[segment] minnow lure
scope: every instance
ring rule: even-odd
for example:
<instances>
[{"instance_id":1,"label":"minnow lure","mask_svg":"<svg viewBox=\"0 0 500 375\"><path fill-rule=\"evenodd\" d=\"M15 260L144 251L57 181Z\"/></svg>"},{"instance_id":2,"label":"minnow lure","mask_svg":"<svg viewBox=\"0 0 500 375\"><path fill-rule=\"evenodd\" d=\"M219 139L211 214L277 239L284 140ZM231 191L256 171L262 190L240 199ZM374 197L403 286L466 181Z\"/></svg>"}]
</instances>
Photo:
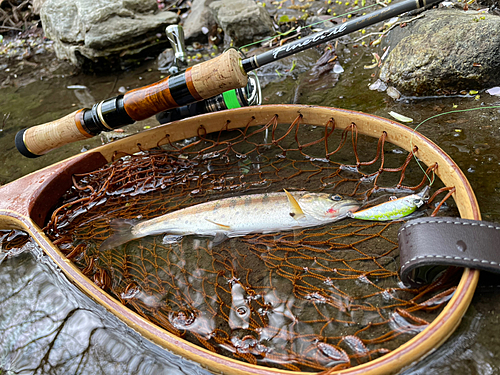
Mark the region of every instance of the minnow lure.
<instances>
[{"instance_id":1,"label":"minnow lure","mask_svg":"<svg viewBox=\"0 0 500 375\"><path fill-rule=\"evenodd\" d=\"M136 239L151 235L166 234L173 236L197 235L202 236L213 236L215 245L227 238L242 236L251 233L269 233L311 227L333 222L344 218L348 212L353 211L359 208L359 203L355 200L343 197L337 194L313 193L303 191L285 192L246 195L207 202L181 209L149 220L138 222L131 220L115 220L110 223L115 233L101 244L100 250L107 250Z\"/></svg>"},{"instance_id":2,"label":"minnow lure","mask_svg":"<svg viewBox=\"0 0 500 375\"><path fill-rule=\"evenodd\" d=\"M387 221L399 219L409 215L425 204L428 200L428 192L431 188L427 186L419 193L391 200L366 209L354 212L351 212L347 215L352 218L364 220L377 221Z\"/></svg>"}]
</instances>

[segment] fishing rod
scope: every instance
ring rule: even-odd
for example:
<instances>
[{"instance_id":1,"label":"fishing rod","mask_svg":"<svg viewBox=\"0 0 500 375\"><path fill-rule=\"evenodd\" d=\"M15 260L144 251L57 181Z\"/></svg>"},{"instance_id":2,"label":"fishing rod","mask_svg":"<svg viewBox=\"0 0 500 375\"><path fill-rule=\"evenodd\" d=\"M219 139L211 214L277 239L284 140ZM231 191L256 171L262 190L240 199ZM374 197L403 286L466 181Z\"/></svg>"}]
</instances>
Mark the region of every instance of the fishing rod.
<instances>
[{"instance_id":1,"label":"fishing rod","mask_svg":"<svg viewBox=\"0 0 500 375\"><path fill-rule=\"evenodd\" d=\"M380 22L410 11L437 4L443 0L405 0L379 10L303 38L249 58L241 59L240 53L232 48L215 58L190 67L183 71L147 86L131 90L122 95L107 99L93 105L91 109L81 109L57 120L21 130L16 134L15 143L21 154L28 157L37 157L65 144L94 137L103 131L110 131L150 117L164 111L213 97L230 90L245 87L248 81L247 73L264 65Z\"/></svg>"}]
</instances>

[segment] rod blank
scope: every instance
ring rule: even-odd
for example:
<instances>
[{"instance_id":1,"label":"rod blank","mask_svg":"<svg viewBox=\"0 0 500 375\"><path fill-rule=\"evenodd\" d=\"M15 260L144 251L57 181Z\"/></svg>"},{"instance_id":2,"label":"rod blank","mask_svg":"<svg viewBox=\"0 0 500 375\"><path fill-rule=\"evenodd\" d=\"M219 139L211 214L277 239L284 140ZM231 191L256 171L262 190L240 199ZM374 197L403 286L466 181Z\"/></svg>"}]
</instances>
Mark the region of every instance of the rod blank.
<instances>
[{"instance_id":1,"label":"rod blank","mask_svg":"<svg viewBox=\"0 0 500 375\"><path fill-rule=\"evenodd\" d=\"M409 11L434 5L443 0L405 0L351 20L329 29L325 30L286 44L263 53L246 59L242 61L243 69L247 72L258 68L264 65L318 45L351 33L355 31L359 30Z\"/></svg>"}]
</instances>

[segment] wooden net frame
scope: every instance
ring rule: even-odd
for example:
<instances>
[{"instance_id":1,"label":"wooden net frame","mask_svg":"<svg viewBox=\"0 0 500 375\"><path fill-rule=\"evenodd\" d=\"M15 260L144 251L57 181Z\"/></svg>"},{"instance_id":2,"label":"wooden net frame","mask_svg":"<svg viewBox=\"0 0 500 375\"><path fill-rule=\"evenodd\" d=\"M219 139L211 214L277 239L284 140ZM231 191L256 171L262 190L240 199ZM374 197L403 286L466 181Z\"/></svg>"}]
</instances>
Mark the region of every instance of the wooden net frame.
<instances>
[{"instance_id":1,"label":"wooden net frame","mask_svg":"<svg viewBox=\"0 0 500 375\"><path fill-rule=\"evenodd\" d=\"M240 336L236 342L222 332L209 340L199 332L206 333L206 329L185 329L196 314L192 309L160 311L155 304L126 296L150 290L150 286L140 283L147 273L136 272L135 279L130 277L130 269L118 277L124 284L113 282L111 265L137 255L127 250L131 245L107 255L96 256L97 247L88 246L88 240L93 238L97 244L109 235L109 230L98 220L77 235L76 247L57 226L69 222L76 223L74 209L95 206L105 194L107 198L105 212L111 210L123 217L149 216L153 212L173 210L200 201L210 199L208 192L215 187L224 194L243 193L250 185L256 190L289 188L298 177L301 182L321 182L319 190L335 190L364 200L382 188L393 188L405 191L419 190L425 183L425 178L411 186L403 186L404 178L411 161L411 154L399 158L400 164L392 166L384 151L384 144L389 141L414 153L429 166L428 174L436 173L447 188L454 188L453 196L471 195L467 182L456 174L456 166L447 167L447 156L423 137L398 124L382 119L353 112L301 106L270 106L251 111L246 109L181 121L166 128L167 133L154 129L155 137L141 137L150 145L136 144L131 148L115 146L113 151L103 149L102 156L116 160L124 149L130 153L162 144L167 144L167 151L146 151L136 156L129 156L99 170L75 175L73 179L73 193L66 196L68 201L55 210L47 229L52 238L71 259L76 260L81 272L91 278L97 287L110 291L122 303L132 305L136 312L178 336L192 336L208 349L202 357L220 359L215 343L231 353L235 358L249 362L250 366L229 360L234 371L266 373L276 371L255 365L262 356L288 370L299 371L337 370L365 362L352 370L379 366L395 353L410 347L446 315L458 294L471 295L475 278L468 274L468 286L463 290L464 275L458 287L450 286L437 292L434 286L429 287L427 298L419 291L414 291L410 304L389 303L387 309L406 320L408 330L423 331L406 344L393 348L384 347L390 337L400 335L405 329L392 330L378 336L366 335L366 329L358 327L342 335L328 334L323 336L298 334L294 341L301 342L300 350L268 353L258 348L256 337L249 334ZM271 268L282 263L281 274L292 285L295 298L308 301L316 310L329 297L328 305L340 310L346 307L341 290L326 296L324 285L334 281L327 274L336 273L346 279L374 278L397 277L397 270L379 261L395 250L394 224L362 224L351 222L328 230L310 230L281 236L279 249L275 252L267 250L277 241L272 235L252 235L240 241L245 247L242 259L250 252ZM230 297L238 290L250 301L245 308L255 311L266 306L251 296L261 295L259 288L253 288L244 271L249 265L240 267L237 274L225 265L234 255L230 245L223 245L218 254L233 254L219 259L212 272L222 266L231 276L218 272L204 292L204 296L217 295L222 305L219 314L228 318L237 311ZM242 165L231 161L234 155L244 155L245 145L253 144L253 151L267 147L267 143L280 151L279 163L289 162L287 168L277 168L274 160L268 161L258 173L249 171L241 176ZM330 249L355 251L358 257L349 260L356 263L362 258L377 266L361 274L351 266L344 264L344 268L326 263L340 261L325 258L325 248L318 252L319 245ZM221 167L212 159L212 171L220 171L215 185L204 186L199 177L206 165L195 161L213 150L214 145L218 145L217 156L228 159ZM142 252L138 257L144 262L146 249L158 249L171 255L163 257L163 265L175 252L172 245L161 244L161 239L145 239L134 246ZM358 132L377 137L375 156L368 160L359 157ZM373 241L383 239L388 243L386 252L369 255L363 246L365 241L337 239L351 237L357 232ZM452 299L431 324L417 314L424 306L439 305L428 301L447 300L453 295ZM175 144L184 136L171 131L186 124L200 139L183 147ZM373 311L386 325L389 316L382 309L358 303L357 311ZM333 158L341 157L345 144L351 146L351 164L331 162ZM197 178L183 181L179 190L178 172L172 180L172 165ZM298 129L305 126L323 126L311 141ZM304 266L291 260L291 254L320 265L305 271ZM152 193L150 199L142 195L147 189L167 191L167 201ZM386 290L374 285L374 292L365 294L362 298L380 298ZM265 329L265 321L252 318L246 328ZM252 137L268 134L268 142L256 147ZM335 146L327 142L335 126L340 135ZM459 210L479 214L472 197L469 209L457 204ZM214 250L205 246L199 259L209 256L216 260ZM313 323L325 326L333 320L324 315ZM382 184L384 174L392 174L398 177L388 179L389 186ZM319 146L323 156L306 151ZM348 325L353 322L335 317L335 321ZM309 167L318 163L328 167L317 169ZM189 345L190 353L181 352L190 358L195 350ZM236 126L243 127L228 135L227 131ZM159 173L154 176L145 172L152 168ZM371 180L367 186L359 183L360 179ZM192 199L182 201L188 190ZM226 286L216 289L223 283L217 278L224 278ZM369 322L365 326L376 327L378 323ZM208 134L213 130L219 131L215 137ZM273 293L280 303L284 302L277 293ZM118 173L121 171L140 171L140 173ZM230 173L240 170L240 178ZM119 198L112 203L114 191ZM442 335L433 345L444 340ZM257 183L263 180L267 181L265 186ZM131 196L125 199L127 188ZM131 144L128 138L122 145ZM192 287L199 291L205 287ZM167 169L162 175L161 166ZM218 296L221 291L227 296Z\"/></svg>"}]
</instances>

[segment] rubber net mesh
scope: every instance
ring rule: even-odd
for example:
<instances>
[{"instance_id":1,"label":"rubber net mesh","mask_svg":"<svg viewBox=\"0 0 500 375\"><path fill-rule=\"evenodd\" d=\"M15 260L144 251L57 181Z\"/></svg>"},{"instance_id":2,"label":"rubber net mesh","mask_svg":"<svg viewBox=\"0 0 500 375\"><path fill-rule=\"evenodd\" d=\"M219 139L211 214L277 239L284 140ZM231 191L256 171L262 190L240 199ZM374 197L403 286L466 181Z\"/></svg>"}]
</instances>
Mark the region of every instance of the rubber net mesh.
<instances>
[{"instance_id":1,"label":"rubber net mesh","mask_svg":"<svg viewBox=\"0 0 500 375\"><path fill-rule=\"evenodd\" d=\"M106 251L99 251L99 245L111 235L110 221L115 218L144 220L198 203L246 194L299 190L345 194L364 204L418 191L429 181L410 153L385 142L385 133L378 139L358 136L356 124L344 130L336 130L333 118L324 126L304 125L300 116L291 124L279 124L277 115L268 124L209 134L201 126L197 137L132 155L118 154L114 162L88 174L74 176L74 185L54 212L45 230L66 256L100 287L144 317L172 333L217 353L251 363L299 371L316 371L345 368L372 360L396 348L422 330L434 319L455 290L457 276L446 273L430 285L419 289L404 288L398 276L398 255L397 232L403 221L371 222L346 219L327 225L307 229L268 234L255 234L230 239L214 246L211 237L187 236L172 240L171 236L145 237ZM450 195L442 194L419 213L427 216ZM433 179L433 165L425 172Z\"/></svg>"}]
</instances>

